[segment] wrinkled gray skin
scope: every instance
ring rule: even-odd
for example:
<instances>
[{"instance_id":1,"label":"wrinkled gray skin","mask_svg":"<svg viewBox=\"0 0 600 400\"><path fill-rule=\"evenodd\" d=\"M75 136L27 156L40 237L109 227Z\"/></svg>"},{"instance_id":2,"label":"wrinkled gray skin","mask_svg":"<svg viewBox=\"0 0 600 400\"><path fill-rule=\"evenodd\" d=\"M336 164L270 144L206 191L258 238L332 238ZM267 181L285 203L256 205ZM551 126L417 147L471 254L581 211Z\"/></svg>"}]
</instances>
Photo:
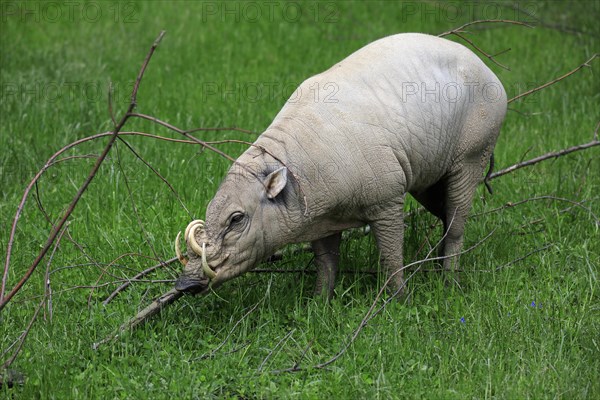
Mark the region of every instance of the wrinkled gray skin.
<instances>
[{"instance_id":1,"label":"wrinkled gray skin","mask_svg":"<svg viewBox=\"0 0 600 400\"><path fill-rule=\"evenodd\" d=\"M421 34L399 34L378 40L359 50L326 71L303 82L266 130L232 167L207 209L205 230L194 236L200 245L205 241L207 262L218 275L210 282L213 288L251 269L286 244L311 241L318 270L316 292L332 297L338 261L341 231L370 224L379 248L382 264L390 277L389 290L403 289L403 209L405 194L409 193L443 222L445 234L441 247L445 268L456 269L462 245L465 222L474 193L492 154L507 107L506 94L499 80L476 55L463 46L448 40ZM188 246L189 261L176 284L177 289L193 293L205 292L209 284L200 267L200 257Z\"/></svg>"}]
</instances>

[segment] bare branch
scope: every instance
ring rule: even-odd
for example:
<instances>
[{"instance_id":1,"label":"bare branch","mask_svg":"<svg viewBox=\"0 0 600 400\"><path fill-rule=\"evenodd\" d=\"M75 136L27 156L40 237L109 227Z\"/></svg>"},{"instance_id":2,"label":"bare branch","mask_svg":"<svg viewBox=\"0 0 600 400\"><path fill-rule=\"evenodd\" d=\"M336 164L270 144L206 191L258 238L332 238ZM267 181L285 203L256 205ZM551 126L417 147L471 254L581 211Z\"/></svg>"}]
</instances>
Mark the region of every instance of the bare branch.
<instances>
[{"instance_id":1,"label":"bare branch","mask_svg":"<svg viewBox=\"0 0 600 400\"><path fill-rule=\"evenodd\" d=\"M485 19L487 20L478 20L467 23L459 27L445 32L437 35L440 37L446 37L444 36L454 35L468 43L470 45L478 52L503 69L510 70L510 68L502 64L495 59L495 57L510 51L510 48L499 52L493 55L488 53L479 47L471 40L462 34L469 33L463 29L473 25L485 23L502 23L518 25L529 27L531 28L532 26L523 22L511 20Z\"/></svg>"},{"instance_id":2,"label":"bare branch","mask_svg":"<svg viewBox=\"0 0 600 400\"><path fill-rule=\"evenodd\" d=\"M543 155L533 158L529 160L518 163L496 172L492 173L486 180L491 180L509 173L513 172L518 169L536 164L542 161L549 159L556 158L569 154L573 152L584 150L592 147L600 145L600 140L599 142L596 136L592 141L584 144L574 146L554 152L547 153Z\"/></svg>"},{"instance_id":3,"label":"bare branch","mask_svg":"<svg viewBox=\"0 0 600 400\"><path fill-rule=\"evenodd\" d=\"M105 306L109 303L121 292L130 286L134 282L145 276L150 273L157 269L173 263L179 261L177 257L175 257L168 260L159 263L140 272L133 277L129 280L128 280L116 289L101 303Z\"/></svg>"},{"instance_id":4,"label":"bare branch","mask_svg":"<svg viewBox=\"0 0 600 400\"><path fill-rule=\"evenodd\" d=\"M483 20L478 20L467 23L457 28L445 32L438 35L440 37L448 36L448 35L456 33L465 33L464 29L470 26L478 24L489 23L503 23L510 24L519 25L531 28L533 28L533 26L529 24L520 21L510 20L488 19Z\"/></svg>"},{"instance_id":5,"label":"bare branch","mask_svg":"<svg viewBox=\"0 0 600 400\"><path fill-rule=\"evenodd\" d=\"M210 145L206 142L196 138L192 136L186 131L176 127L170 124L155 117L143 114L137 113L129 113L130 116L136 117L148 120L163 126L173 131L183 135L188 138L202 146L211 150L230 161L235 163L235 159L218 149Z\"/></svg>"},{"instance_id":6,"label":"bare branch","mask_svg":"<svg viewBox=\"0 0 600 400\"><path fill-rule=\"evenodd\" d=\"M463 35L457 32L452 32L452 34L460 38L472 46L472 47L491 61L500 67L506 70L507 70L511 71L509 67L502 64L495 59L495 55L492 55L486 52L476 45L474 42L467 38ZM510 49L510 48L502 51L496 54L503 54L511 50Z\"/></svg>"},{"instance_id":7,"label":"bare branch","mask_svg":"<svg viewBox=\"0 0 600 400\"><path fill-rule=\"evenodd\" d=\"M162 295L141 311L133 318L121 325L117 331L98 342L93 344L93 349L96 350L102 345L107 343L119 337L119 335L126 331L130 330L136 327L147 319L156 314L164 307L172 303L181 297L184 294L176 289L172 289Z\"/></svg>"},{"instance_id":8,"label":"bare branch","mask_svg":"<svg viewBox=\"0 0 600 400\"><path fill-rule=\"evenodd\" d=\"M14 238L13 234L10 236L4 273L0 290L0 312L10 300L21 288L27 281L50 248L64 225L74 210L77 204L92 181L116 140L119 132L125 124L136 105L138 88L147 66L155 50L166 31L162 31L151 47L141 68L132 92L131 98L131 102L127 111L119 123L114 129L107 144L95 163L87 178L79 189L72 201L60 220L53 228L48 239L40 252L23 277L13 288L9 293L5 295L6 283L8 275L8 270L10 262L10 252ZM16 218L13 224L13 233L16 229Z\"/></svg>"},{"instance_id":9,"label":"bare branch","mask_svg":"<svg viewBox=\"0 0 600 400\"><path fill-rule=\"evenodd\" d=\"M591 67L590 63L599 55L595 53L591 58L573 70L565 74L560 77L546 83L540 86L520 94L512 98L507 101L508 104L521 98L529 95L541 90L554 84L572 75L580 70L585 67Z\"/></svg>"}]
</instances>

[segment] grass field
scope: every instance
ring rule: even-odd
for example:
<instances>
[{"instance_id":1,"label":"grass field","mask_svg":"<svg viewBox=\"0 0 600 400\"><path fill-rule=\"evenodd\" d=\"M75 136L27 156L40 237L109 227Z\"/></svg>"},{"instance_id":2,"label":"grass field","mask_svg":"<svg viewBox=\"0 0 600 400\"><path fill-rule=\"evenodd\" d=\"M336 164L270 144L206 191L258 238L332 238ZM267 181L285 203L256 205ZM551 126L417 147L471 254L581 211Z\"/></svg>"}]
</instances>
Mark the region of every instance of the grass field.
<instances>
[{"instance_id":1,"label":"grass field","mask_svg":"<svg viewBox=\"0 0 600 400\"><path fill-rule=\"evenodd\" d=\"M289 254L268 269L307 269L307 273L252 273L226 284L210 297L184 297L141 328L96 351L91 347L159 294L171 288L173 283L137 282L106 306L101 303L123 279L173 255L173 237L194 217L203 218L207 204L227 170L230 162L194 146L128 136L125 141L172 185L178 197L119 140L70 219L69 231L52 257L46 257L27 284L0 313L0 348L6 360L45 294L45 275L50 272L52 295L35 322L21 352L11 368L25 374L25 384L0 388L1 399L269 398L343 399L600 398L600 310L599 275L600 155L598 147L522 169L493 181L493 197L479 189L464 241L469 247L493 231L492 237L462 257L461 286L445 287L443 274L419 270L408 280L411 302L394 301L368 323L341 357L324 369L309 368L333 357L345 346L374 301L382 278L363 272L379 268L373 238L356 234L342 244L342 272L331 303L313 298L314 271L309 254ZM486 61L504 84L510 97L569 71L600 51L599 2L591 2L503 3L454 2L170 2L2 2L0 29L0 254L5 255L13 216L27 183L55 151L76 140L112 128L107 105L107 83L112 82L116 117L125 111L134 79L150 46L162 29L168 31L151 61L138 95L138 112L149 114L182 128L235 126L261 133L299 83L375 39L398 32L440 33L478 18L518 19L538 25L533 29L508 25L480 25L469 37L490 54L512 49L496 58L511 68L510 72ZM496 149L497 169L537 155L591 140L600 116L599 59L587 70L510 106ZM106 144L106 137L77 146L43 176L23 212L12 255L8 288L13 287L36 257L51 229L47 217L56 222ZM441 233L432 216L418 212L407 220L405 263L422 259ZM124 129L173 137L177 135L146 121L131 120ZM236 132L198 132L204 140L231 139L253 140L254 136ZM181 267L173 264L149 276L147 280L173 280ZM236 158L246 146L231 143L219 147ZM302 372L278 372L298 364ZM409 200L407 208L417 210L417 203ZM531 198L515 207L498 208Z\"/></svg>"}]
</instances>

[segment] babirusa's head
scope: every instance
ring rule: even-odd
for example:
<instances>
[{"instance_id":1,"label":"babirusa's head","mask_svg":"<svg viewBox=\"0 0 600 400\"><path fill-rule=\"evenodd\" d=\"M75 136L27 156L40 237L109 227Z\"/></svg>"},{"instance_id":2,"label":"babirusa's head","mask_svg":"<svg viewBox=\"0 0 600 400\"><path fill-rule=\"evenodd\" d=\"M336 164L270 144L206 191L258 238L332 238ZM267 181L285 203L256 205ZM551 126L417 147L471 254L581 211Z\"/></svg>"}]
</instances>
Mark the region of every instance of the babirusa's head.
<instances>
[{"instance_id":1,"label":"babirusa's head","mask_svg":"<svg viewBox=\"0 0 600 400\"><path fill-rule=\"evenodd\" d=\"M292 230L290 213L295 207L290 207L294 191L286 167L270 168L265 165L249 174L244 168L232 168L207 208L206 221L198 220L192 221L184 231L183 238L187 247L187 258L181 253L181 231L177 236L175 248L178 257L184 266L183 270L176 284L176 289L195 294L204 292L248 271L270 255L279 247L287 243Z\"/></svg>"}]
</instances>

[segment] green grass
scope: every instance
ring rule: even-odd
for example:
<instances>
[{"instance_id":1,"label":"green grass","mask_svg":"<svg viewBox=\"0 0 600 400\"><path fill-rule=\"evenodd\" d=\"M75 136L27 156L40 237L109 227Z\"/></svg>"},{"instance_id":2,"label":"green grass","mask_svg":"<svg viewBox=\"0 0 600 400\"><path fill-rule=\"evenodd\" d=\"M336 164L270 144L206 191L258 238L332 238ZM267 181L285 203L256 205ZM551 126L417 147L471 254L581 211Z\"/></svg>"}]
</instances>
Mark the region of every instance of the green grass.
<instances>
[{"instance_id":1,"label":"green grass","mask_svg":"<svg viewBox=\"0 0 600 400\"><path fill-rule=\"evenodd\" d=\"M470 218L465 239L467 247L494 230L492 237L462 258L462 287L445 287L443 274L419 271L408 282L412 302L392 302L368 324L344 355L326 369L286 373L272 372L294 366L308 367L326 361L344 346L374 301L382 279L359 272L377 268L377 254L372 237L356 237L342 244L342 273L331 304L312 297L314 274L250 274L224 285L214 296L181 299L143 327L96 352L90 347L171 285L137 283L104 308L102 301L116 285L93 289L73 289L131 276L154 262L141 257L125 257L107 268L107 264L124 252L171 258L174 235L192 218L166 186L119 142L71 217L70 233L81 249L65 238L52 260L53 315L42 311L13 367L27 375L25 386L0 389L1 398L307 398L311 399L370 398L536 398L600 398L600 316L598 282L600 254L598 227L589 210L558 200L539 200ZM283 3L244 3L236 5L211 2L77 3L71 15L65 3L3 3L1 16L0 63L0 247L4 256L11 222L26 183L56 150L79 138L110 129L106 97L108 81L114 82L116 115L125 111L131 86L149 46L163 28L168 30L148 69L138 96L138 110L184 128L204 126L237 126L259 132L265 129L296 85L373 40L397 32L441 33L485 12L472 3L456 4L461 12L436 3L353 2L295 3L302 16ZM511 51L497 57L511 72L490 64L512 96L569 71L599 51L598 2L525 4L542 21L562 29L491 26L469 37L492 54L510 47ZM592 68L509 107L522 113L509 112L496 149L496 165L501 168L525 158L590 140L600 115L600 88L597 59ZM493 182L494 196L479 191L472 214L484 213L508 203L539 196L555 196L579 202L600 216L600 153L596 148L518 171ZM192 215L201 218L229 163L196 147L129 137L127 141L171 183ZM94 159L75 159L54 166L39 182L39 198L47 214L56 221L91 168ZM26 205L17 233L8 284L11 288L35 258L50 228L32 197ZM0 349L5 351L24 329L43 295L45 260L28 283L0 315ZM421 213L407 221L406 262L424 257L418 250L434 218ZM484 17L533 20L504 3L491 3ZM106 138L78 147L66 156L100 154ZM275 268L302 268L310 264L310 255L288 256ZM125 129L176 136L145 121L131 121ZM202 139L249 138L236 132L202 133ZM179 266L154 274L151 279L173 279ZM243 145L223 147L234 158L244 150ZM259 96L247 92L258 85L264 90ZM511 261L546 246L518 263ZM581 33L563 32L574 27Z\"/></svg>"}]
</instances>

